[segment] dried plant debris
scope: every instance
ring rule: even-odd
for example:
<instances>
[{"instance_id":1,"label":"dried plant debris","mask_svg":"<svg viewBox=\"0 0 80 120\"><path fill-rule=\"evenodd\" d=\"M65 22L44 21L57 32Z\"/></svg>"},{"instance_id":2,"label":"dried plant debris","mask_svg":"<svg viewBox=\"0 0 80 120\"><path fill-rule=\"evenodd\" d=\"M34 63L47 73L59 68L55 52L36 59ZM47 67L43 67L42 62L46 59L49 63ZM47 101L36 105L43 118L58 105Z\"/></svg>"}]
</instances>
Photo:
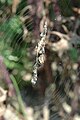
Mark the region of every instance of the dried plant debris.
<instances>
[{"instance_id":1,"label":"dried plant debris","mask_svg":"<svg viewBox=\"0 0 80 120\"><path fill-rule=\"evenodd\" d=\"M41 38L40 41L39 41L37 46L36 47L36 61L34 65L33 72L33 77L31 81L33 85L35 85L37 81L37 76L38 78L37 73L38 67L39 67L44 63L45 59L45 46L46 42L47 28L47 22L45 22L43 31L40 35Z\"/></svg>"}]
</instances>

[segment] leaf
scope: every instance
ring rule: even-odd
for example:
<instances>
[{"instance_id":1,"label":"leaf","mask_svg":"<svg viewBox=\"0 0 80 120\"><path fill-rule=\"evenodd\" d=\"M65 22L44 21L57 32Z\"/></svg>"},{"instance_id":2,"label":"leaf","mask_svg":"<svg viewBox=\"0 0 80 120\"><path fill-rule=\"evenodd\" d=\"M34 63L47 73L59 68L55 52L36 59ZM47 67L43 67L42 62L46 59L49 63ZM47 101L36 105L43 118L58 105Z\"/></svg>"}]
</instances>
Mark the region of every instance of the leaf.
<instances>
[{"instance_id":1,"label":"leaf","mask_svg":"<svg viewBox=\"0 0 80 120\"><path fill-rule=\"evenodd\" d=\"M17 33L20 34L22 31L22 23L18 16L15 15L12 19L11 17L9 24L11 29L12 30Z\"/></svg>"}]
</instances>

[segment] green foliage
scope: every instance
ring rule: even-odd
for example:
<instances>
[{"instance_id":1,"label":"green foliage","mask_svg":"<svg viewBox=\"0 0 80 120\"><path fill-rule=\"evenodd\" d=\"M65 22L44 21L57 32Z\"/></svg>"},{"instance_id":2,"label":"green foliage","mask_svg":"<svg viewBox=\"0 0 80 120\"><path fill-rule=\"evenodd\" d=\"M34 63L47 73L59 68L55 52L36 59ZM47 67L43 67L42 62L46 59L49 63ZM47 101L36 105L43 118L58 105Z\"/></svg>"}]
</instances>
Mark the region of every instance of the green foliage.
<instances>
[{"instance_id":1,"label":"green foliage","mask_svg":"<svg viewBox=\"0 0 80 120\"><path fill-rule=\"evenodd\" d=\"M0 0L1 3L3 4L7 3L8 5L12 5L13 0Z\"/></svg>"},{"instance_id":2,"label":"green foliage","mask_svg":"<svg viewBox=\"0 0 80 120\"><path fill-rule=\"evenodd\" d=\"M77 62L78 57L78 53L76 49L74 48L72 48L69 52L70 58L75 62Z\"/></svg>"},{"instance_id":3,"label":"green foliage","mask_svg":"<svg viewBox=\"0 0 80 120\"><path fill-rule=\"evenodd\" d=\"M18 85L23 85L23 82L25 85L25 82L22 81L22 78L24 74L21 73L26 73L26 71L29 72L31 71L31 67L32 63L30 61L28 56L27 49L29 49L29 44L27 44L25 40L24 42L22 37L23 31L23 27L22 29L23 24L20 19L18 15L15 15L5 21L4 23L0 23L0 34L1 32L0 41L0 55L4 57L4 61L6 65L7 68L11 71L12 71L11 74L13 74L15 76L17 83L21 83ZM26 65L27 64L29 65Z\"/></svg>"},{"instance_id":4,"label":"green foliage","mask_svg":"<svg viewBox=\"0 0 80 120\"><path fill-rule=\"evenodd\" d=\"M51 20L54 21L55 19L55 14L53 9L53 5L51 3L49 6L49 15Z\"/></svg>"},{"instance_id":5,"label":"green foliage","mask_svg":"<svg viewBox=\"0 0 80 120\"><path fill-rule=\"evenodd\" d=\"M11 5L13 1L14 0L7 0L8 5Z\"/></svg>"},{"instance_id":6,"label":"green foliage","mask_svg":"<svg viewBox=\"0 0 80 120\"><path fill-rule=\"evenodd\" d=\"M67 16L71 16L73 14L72 9L72 2L69 0L58 0L58 1L62 15Z\"/></svg>"},{"instance_id":7,"label":"green foliage","mask_svg":"<svg viewBox=\"0 0 80 120\"><path fill-rule=\"evenodd\" d=\"M19 33L19 35L22 31L22 23L19 17L20 16L13 16L15 17L11 18L9 22L10 28L14 33Z\"/></svg>"},{"instance_id":8,"label":"green foliage","mask_svg":"<svg viewBox=\"0 0 80 120\"><path fill-rule=\"evenodd\" d=\"M0 0L0 1L3 5L6 1L7 0Z\"/></svg>"}]
</instances>

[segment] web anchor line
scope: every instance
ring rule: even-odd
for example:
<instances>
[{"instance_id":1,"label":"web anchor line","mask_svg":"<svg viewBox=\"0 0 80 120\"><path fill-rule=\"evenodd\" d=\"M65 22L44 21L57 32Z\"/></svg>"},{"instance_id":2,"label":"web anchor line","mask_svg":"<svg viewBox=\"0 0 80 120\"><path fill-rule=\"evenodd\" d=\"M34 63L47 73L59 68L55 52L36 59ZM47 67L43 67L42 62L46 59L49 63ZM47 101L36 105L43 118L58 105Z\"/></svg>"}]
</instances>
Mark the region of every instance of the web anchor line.
<instances>
[{"instance_id":1,"label":"web anchor line","mask_svg":"<svg viewBox=\"0 0 80 120\"><path fill-rule=\"evenodd\" d=\"M40 35L40 40L37 45L36 48L36 59L35 63L33 67L33 74L31 82L34 86L35 85L38 79L38 74L37 76L38 72L38 68L43 65L41 64L44 64L45 58L45 46L46 42L47 30L47 22L46 20L43 27L43 31Z\"/></svg>"}]
</instances>

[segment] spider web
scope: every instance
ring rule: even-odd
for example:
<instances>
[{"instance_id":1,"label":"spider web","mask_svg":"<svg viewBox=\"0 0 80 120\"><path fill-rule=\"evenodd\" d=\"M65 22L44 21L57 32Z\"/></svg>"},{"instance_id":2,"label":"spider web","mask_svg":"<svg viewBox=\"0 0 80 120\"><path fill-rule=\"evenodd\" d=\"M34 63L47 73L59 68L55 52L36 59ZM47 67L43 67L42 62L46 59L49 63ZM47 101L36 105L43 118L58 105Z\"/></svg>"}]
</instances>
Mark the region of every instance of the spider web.
<instances>
[{"instance_id":1,"label":"spider web","mask_svg":"<svg viewBox=\"0 0 80 120\"><path fill-rule=\"evenodd\" d=\"M56 85L57 83L56 82L58 78L57 73L57 71L55 73L55 80L53 84L48 87L46 91L44 100L42 98L41 100L38 95L38 98L36 95L34 101L32 97L30 103L32 104L36 104L34 105L35 107L36 112L37 110L37 105L38 107L39 105L38 110L42 109L45 105L45 103L47 103L48 108L50 112L50 116L49 119L52 120L63 120L62 117L59 116L61 109L63 109L63 104L67 103L65 104L67 104L69 97L68 97L71 90L72 83L71 82L71 78L68 78L65 80L60 81L63 83L60 83L59 81L57 91L55 91L57 85ZM22 43L23 44L24 41L22 39L20 42L20 40L22 36L22 34L20 37L20 34L16 35L16 33L14 38L19 39L16 41L15 39L14 41L10 40L12 36L12 34L13 34L11 30L8 30L8 24L6 28L5 27L6 35L4 33L1 37L3 38L2 43L3 47L1 47L1 49L2 53L5 47L8 50L12 49L11 50L11 54L9 55L13 55L13 54L15 50L16 54L18 54L20 50ZM26 23L25 26L29 27L30 26L29 30L30 29L32 29L33 25L32 26L33 22L33 19L32 19ZM64 120L69 120L70 118L69 119L69 114L66 113L65 116ZM10 16L9 16L7 18L6 16L6 20L2 23L4 25L8 20ZM65 9L67 10L68 7L69 9L69 4L71 0L69 0L67 5ZM18 56L18 61L16 62L19 62L22 57L22 54L20 54L19 58ZM25 46L23 46L21 47L25 47L24 48L25 51L27 47L27 43L25 42ZM31 11L29 11L25 13L25 16L31 13L29 12ZM18 12L17 11L16 16L18 13L19 15L22 10ZM35 94L35 91L31 93L33 97L33 94ZM7 45L11 46L9 49L7 46ZM0 9L2 9L4 7L3 5ZM18 84L21 84L21 82L20 80ZM26 90L26 95L28 92L28 90ZM9 39L5 39L8 37L9 35ZM35 101L38 101L38 103L35 103ZM59 65L58 67L57 65L57 69L59 68ZM58 71L60 72L59 69ZM62 69L64 68L60 68ZM44 102L42 101L44 101L46 102ZM65 0L64 1L65 3ZM24 5L24 2L23 3ZM64 11L63 12L64 14ZM61 67L63 66L60 66ZM61 73L62 75L62 72Z\"/></svg>"},{"instance_id":2,"label":"spider web","mask_svg":"<svg viewBox=\"0 0 80 120\"><path fill-rule=\"evenodd\" d=\"M0 54L8 59L11 57L15 57L12 59L14 60L14 58L16 58L16 62L19 63L23 56L26 56L27 58L26 54L28 48L29 40L28 42L24 40L22 40L23 38L24 30L22 25L20 26L21 28L21 32L22 33L18 34L11 29L10 30L10 24L7 24L11 22L11 20L13 20L11 25L12 25L11 27L14 28L15 27L15 23L17 18L16 16L20 15L22 11L23 12L24 11L25 15L26 16L30 15L30 11L26 6L24 7L20 10L19 11L18 13L17 11L15 16L14 14L12 18L10 15L6 16L6 19L0 24L2 25L1 28L1 32L3 32L3 33L0 38L1 38L2 41L0 42L2 43L0 49ZM29 21L28 19L27 22L26 21L25 26L28 26L25 28L29 28L29 32L33 30L33 20L31 17ZM3 12L7 12L4 10L5 5L5 4L0 7L1 12L3 9ZM24 49L24 51L22 52L26 51L25 53L22 53L21 49ZM19 80L18 84L22 83L21 82L21 80ZM21 5L23 6L24 5L24 1ZM20 22L21 22L19 18L19 21L16 22ZM9 55L4 56L6 55L4 54L9 54ZM10 63L9 61L8 66ZM22 16L23 18L25 17L23 16ZM27 39L26 37L25 39ZM20 79L19 77L18 79ZM24 10L25 9L25 12ZM9 52L10 50L10 53Z\"/></svg>"}]
</instances>

